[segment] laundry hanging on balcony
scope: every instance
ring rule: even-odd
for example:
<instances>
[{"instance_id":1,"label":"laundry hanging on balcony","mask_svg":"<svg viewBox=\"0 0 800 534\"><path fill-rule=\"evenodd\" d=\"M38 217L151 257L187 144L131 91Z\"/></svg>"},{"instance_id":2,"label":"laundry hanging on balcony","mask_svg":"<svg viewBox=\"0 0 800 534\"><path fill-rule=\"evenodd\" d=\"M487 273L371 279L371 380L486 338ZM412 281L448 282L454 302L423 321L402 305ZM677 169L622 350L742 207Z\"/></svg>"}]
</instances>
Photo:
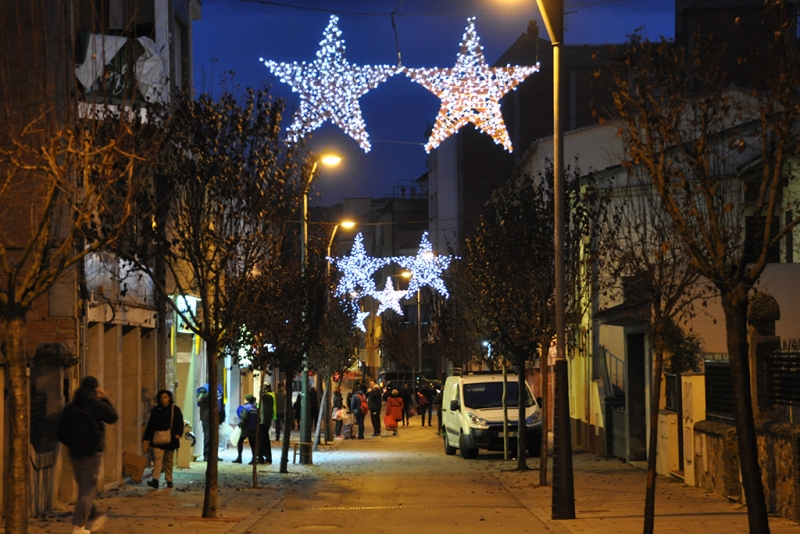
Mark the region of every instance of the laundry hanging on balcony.
<instances>
[{"instance_id":1,"label":"laundry hanging on balcony","mask_svg":"<svg viewBox=\"0 0 800 534\"><path fill-rule=\"evenodd\" d=\"M153 40L147 37L141 37L134 39L118 36L82 33L78 39L77 47L79 64L76 68L76 76L86 91L87 96L92 94L108 96L115 98L136 98L135 90L147 101L161 100L166 93L167 81L166 70Z\"/></svg>"}]
</instances>

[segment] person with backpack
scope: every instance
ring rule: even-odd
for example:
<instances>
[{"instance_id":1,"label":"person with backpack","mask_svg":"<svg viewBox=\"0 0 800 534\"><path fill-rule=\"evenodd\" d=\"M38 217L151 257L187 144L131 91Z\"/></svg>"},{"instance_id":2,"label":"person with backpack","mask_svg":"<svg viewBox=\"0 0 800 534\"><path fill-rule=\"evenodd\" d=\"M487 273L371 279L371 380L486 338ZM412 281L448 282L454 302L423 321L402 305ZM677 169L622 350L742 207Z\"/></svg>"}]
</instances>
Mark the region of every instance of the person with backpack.
<instances>
[{"instance_id":1,"label":"person with backpack","mask_svg":"<svg viewBox=\"0 0 800 534\"><path fill-rule=\"evenodd\" d=\"M143 438L143 445L149 445L153 460L153 466L152 479L146 484L156 490L159 486L159 479L163 467L167 488L173 488L173 461L175 452L180 446L180 438L183 430L184 422L181 410L174 404L173 395L169 390L160 390L156 396L156 405L151 411Z\"/></svg>"},{"instance_id":2,"label":"person with backpack","mask_svg":"<svg viewBox=\"0 0 800 534\"><path fill-rule=\"evenodd\" d=\"M57 429L59 440L67 446L75 480L78 487L78 495L73 516L73 527L72 534L88 534L102 531L107 520L107 515L98 515L94 502L97 489L99 473L103 458L105 431L105 424L114 424L118 419L118 415L110 401L94 376L87 376L82 379L79 389L75 392L72 402L67 404L60 415Z\"/></svg>"},{"instance_id":3,"label":"person with backpack","mask_svg":"<svg viewBox=\"0 0 800 534\"><path fill-rule=\"evenodd\" d=\"M369 409L366 396L362 391L356 389L353 393L350 407L355 416L358 429L358 434L357 439L364 439L365 424L364 423L365 416L369 413Z\"/></svg>"},{"instance_id":4,"label":"person with backpack","mask_svg":"<svg viewBox=\"0 0 800 534\"><path fill-rule=\"evenodd\" d=\"M251 466L257 459L257 455L255 447L256 435L258 427L258 410L255 396L249 394L245 396L246 404L240 406L237 411L240 419L238 425L241 429L241 433L237 445L238 456L232 463L242 463L242 456L244 440L248 439L252 455Z\"/></svg>"},{"instance_id":5,"label":"person with backpack","mask_svg":"<svg viewBox=\"0 0 800 534\"><path fill-rule=\"evenodd\" d=\"M425 426L425 416L427 412L428 426L431 426L432 411L434 396L432 385L429 383L425 383L421 390L417 392L417 405L418 403L421 418L422 426Z\"/></svg>"}]
</instances>

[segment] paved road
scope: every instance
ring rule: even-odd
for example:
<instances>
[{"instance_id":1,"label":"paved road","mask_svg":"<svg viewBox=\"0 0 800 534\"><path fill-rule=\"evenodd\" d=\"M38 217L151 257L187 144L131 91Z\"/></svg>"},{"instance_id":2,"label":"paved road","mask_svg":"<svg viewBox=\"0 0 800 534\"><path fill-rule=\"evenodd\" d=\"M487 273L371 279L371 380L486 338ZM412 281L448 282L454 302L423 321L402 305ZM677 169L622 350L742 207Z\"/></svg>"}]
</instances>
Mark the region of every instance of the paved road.
<instances>
[{"instance_id":1,"label":"paved road","mask_svg":"<svg viewBox=\"0 0 800 534\"><path fill-rule=\"evenodd\" d=\"M400 436L340 442L314 455L314 466L289 465L289 474L279 475L277 465L259 467L259 488L252 489L251 467L226 462L221 464L219 517L216 521L201 520L203 464L193 464L191 469L177 471L175 489L154 491L141 483L103 494L97 503L110 517L106 533L223 533L372 531L384 534L471 533L641 533L645 472L616 460L578 452L574 457L577 520L557 521L550 520L550 487L538 487L538 460L529 460L530 472L515 472L516 461L504 461L501 454L482 453L473 461L443 454L441 441L429 427L400 427ZM696 532L706 534L747 532L745 509L716 495L659 477L657 504L656 532ZM33 534L69 532L70 509L33 522L29 531ZM771 520L773 534L800 534L800 525L778 517ZM234 458L229 450L223 457ZM280 451L272 449L275 460Z\"/></svg>"}]
</instances>

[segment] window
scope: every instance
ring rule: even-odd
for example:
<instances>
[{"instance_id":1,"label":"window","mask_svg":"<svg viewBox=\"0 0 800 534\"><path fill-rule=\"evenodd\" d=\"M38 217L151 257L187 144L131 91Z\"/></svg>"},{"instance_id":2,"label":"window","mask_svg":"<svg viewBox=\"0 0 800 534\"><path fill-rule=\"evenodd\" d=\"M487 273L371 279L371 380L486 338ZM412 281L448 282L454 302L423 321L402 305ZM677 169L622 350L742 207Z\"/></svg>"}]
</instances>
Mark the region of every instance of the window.
<instances>
[{"instance_id":1,"label":"window","mask_svg":"<svg viewBox=\"0 0 800 534\"><path fill-rule=\"evenodd\" d=\"M753 263L757 261L764 246L764 234L766 218L762 216L752 216L746 218L745 224L744 263ZM770 248L767 255L767 261L771 263L776 263L780 261L780 243L774 243ZM779 220L776 216L773 220L772 229L774 234L779 224Z\"/></svg>"}]
</instances>

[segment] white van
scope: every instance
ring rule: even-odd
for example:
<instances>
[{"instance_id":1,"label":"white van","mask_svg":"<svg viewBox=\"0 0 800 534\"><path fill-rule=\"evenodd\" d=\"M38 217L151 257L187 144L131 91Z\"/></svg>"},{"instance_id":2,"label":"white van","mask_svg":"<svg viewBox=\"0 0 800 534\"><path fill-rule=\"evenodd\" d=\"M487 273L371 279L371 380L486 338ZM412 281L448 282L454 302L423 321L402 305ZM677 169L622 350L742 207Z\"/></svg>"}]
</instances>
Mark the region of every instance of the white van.
<instances>
[{"instance_id":1,"label":"white van","mask_svg":"<svg viewBox=\"0 0 800 534\"><path fill-rule=\"evenodd\" d=\"M444 387L442 406L442 427L439 432L443 437L445 454L454 455L457 448L465 460L477 457L479 449L503 451L503 413L502 402L503 380L502 374L498 372L477 372L464 375L448 377ZM536 457L540 455L542 426L538 405L526 383L525 419L527 448L529 456ZM507 405L509 446L512 451L516 450L518 407L518 375L507 375Z\"/></svg>"}]
</instances>

